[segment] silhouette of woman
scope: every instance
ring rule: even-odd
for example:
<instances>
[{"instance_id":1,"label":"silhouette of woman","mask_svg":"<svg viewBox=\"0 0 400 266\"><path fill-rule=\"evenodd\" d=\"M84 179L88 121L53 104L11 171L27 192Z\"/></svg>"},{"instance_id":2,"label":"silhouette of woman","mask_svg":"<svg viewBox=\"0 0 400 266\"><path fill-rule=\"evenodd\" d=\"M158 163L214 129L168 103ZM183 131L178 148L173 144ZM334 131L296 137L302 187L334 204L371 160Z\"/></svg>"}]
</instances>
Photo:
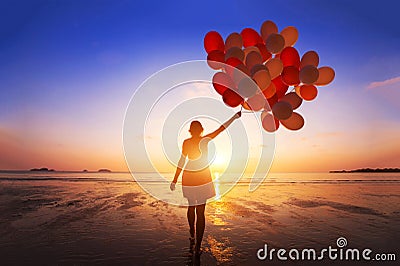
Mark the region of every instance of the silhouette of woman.
<instances>
[{"instance_id":1,"label":"silhouette of woman","mask_svg":"<svg viewBox=\"0 0 400 266\"><path fill-rule=\"evenodd\" d=\"M175 174L173 181L171 182L170 189L175 191L175 186L178 178L183 168L182 183L183 194L188 200L189 205L187 212L187 217L190 229L190 238L191 244L194 244L195 231L196 233L195 255L200 255L200 249L205 227L205 218L204 213L207 200L215 196L215 191L209 167L208 156L208 143L227 128L233 121L241 116L241 112L238 112L216 130L209 134L202 136L203 128L199 121L192 121L190 127L191 138L186 139L183 143L182 152ZM194 225L196 216L197 216L196 229ZM186 156L189 160L185 166Z\"/></svg>"}]
</instances>

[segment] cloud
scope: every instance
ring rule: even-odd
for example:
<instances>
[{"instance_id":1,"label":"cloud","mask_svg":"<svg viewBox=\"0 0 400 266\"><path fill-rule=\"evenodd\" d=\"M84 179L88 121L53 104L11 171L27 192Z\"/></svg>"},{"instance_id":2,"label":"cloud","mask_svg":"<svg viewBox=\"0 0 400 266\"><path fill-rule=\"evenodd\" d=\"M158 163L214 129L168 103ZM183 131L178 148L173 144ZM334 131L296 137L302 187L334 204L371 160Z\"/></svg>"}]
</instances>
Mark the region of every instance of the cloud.
<instances>
[{"instance_id":1,"label":"cloud","mask_svg":"<svg viewBox=\"0 0 400 266\"><path fill-rule=\"evenodd\" d=\"M383 87L390 85L397 84L395 83L400 83L400 76L398 77L397 77L389 79L383 81L379 81L370 83L367 87L367 89L372 89L376 88Z\"/></svg>"}]
</instances>

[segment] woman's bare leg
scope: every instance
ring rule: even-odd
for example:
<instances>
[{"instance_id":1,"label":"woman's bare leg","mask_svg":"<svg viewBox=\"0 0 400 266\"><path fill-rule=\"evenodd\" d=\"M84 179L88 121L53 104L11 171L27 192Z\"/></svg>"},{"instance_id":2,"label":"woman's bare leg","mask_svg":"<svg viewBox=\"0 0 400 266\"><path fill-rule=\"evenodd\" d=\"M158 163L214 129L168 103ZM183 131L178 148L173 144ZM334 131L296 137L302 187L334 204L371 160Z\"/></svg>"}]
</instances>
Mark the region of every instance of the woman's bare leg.
<instances>
[{"instance_id":1,"label":"woman's bare leg","mask_svg":"<svg viewBox=\"0 0 400 266\"><path fill-rule=\"evenodd\" d=\"M195 222L195 206L188 206L187 215L187 217L190 229L190 234L192 238L194 238L195 230L194 224Z\"/></svg>"},{"instance_id":2,"label":"woman's bare leg","mask_svg":"<svg viewBox=\"0 0 400 266\"><path fill-rule=\"evenodd\" d=\"M196 205L196 213L197 217L196 226L196 242L195 251L198 253L200 250L202 240L205 228L205 213L204 215L205 209L205 205L207 204Z\"/></svg>"}]
</instances>

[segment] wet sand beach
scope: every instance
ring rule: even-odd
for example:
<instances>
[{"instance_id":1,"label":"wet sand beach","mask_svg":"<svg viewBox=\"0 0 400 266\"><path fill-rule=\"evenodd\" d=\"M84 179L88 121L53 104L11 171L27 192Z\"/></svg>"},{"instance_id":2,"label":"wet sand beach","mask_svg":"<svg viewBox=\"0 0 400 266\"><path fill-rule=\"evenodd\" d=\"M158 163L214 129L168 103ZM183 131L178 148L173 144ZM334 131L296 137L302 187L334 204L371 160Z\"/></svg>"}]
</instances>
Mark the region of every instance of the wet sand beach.
<instances>
[{"instance_id":1,"label":"wet sand beach","mask_svg":"<svg viewBox=\"0 0 400 266\"><path fill-rule=\"evenodd\" d=\"M55 265L92 264L125 265L242 265L274 265L279 261L260 261L255 253L266 244L272 248L313 248L318 249L336 245L337 238L346 237L349 247L369 248L376 252L398 253L400 234L400 183L322 183L265 183L253 193L248 192L248 184L239 184L223 198L206 206L206 229L203 242L203 253L198 261L189 252L188 228L186 217L186 208L166 204L149 196L134 181L80 180L16 180L6 179L0 181L0 255L3 265ZM292 265L305 265L304 262L291 262ZM324 260L331 265L334 261ZM391 265L389 261L381 265Z\"/></svg>"}]
</instances>

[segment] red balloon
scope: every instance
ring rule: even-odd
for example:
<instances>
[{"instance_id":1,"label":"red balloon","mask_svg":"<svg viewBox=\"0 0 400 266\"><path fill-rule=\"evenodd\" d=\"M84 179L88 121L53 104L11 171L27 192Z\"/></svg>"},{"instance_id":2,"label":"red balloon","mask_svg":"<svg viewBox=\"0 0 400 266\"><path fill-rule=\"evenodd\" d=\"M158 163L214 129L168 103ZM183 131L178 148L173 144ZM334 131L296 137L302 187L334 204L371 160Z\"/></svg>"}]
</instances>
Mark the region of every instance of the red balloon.
<instances>
[{"instance_id":1,"label":"red balloon","mask_svg":"<svg viewBox=\"0 0 400 266\"><path fill-rule=\"evenodd\" d=\"M286 68L285 66L282 72L282 80L286 85L293 86L297 85L300 83L299 74L299 70L297 67L291 66L287 66Z\"/></svg>"},{"instance_id":2,"label":"red balloon","mask_svg":"<svg viewBox=\"0 0 400 266\"><path fill-rule=\"evenodd\" d=\"M271 111L273 106L278 102L278 98L277 94L273 94L275 95L267 99L268 105L265 105L264 108L266 110Z\"/></svg>"},{"instance_id":3,"label":"red balloon","mask_svg":"<svg viewBox=\"0 0 400 266\"><path fill-rule=\"evenodd\" d=\"M271 58L272 56L273 55L269 52L264 44L259 43L255 45L259 50L261 55L262 55L263 61L264 62Z\"/></svg>"},{"instance_id":4,"label":"red balloon","mask_svg":"<svg viewBox=\"0 0 400 266\"><path fill-rule=\"evenodd\" d=\"M236 66L240 65L244 63L242 61L235 57L231 57L227 59L225 63L228 65L229 65L233 67L238 67Z\"/></svg>"},{"instance_id":5,"label":"red balloon","mask_svg":"<svg viewBox=\"0 0 400 266\"><path fill-rule=\"evenodd\" d=\"M276 90L276 94L278 98L279 99L283 97L286 93L288 89L289 86L283 82L282 76L279 76L274 79L271 81L275 84Z\"/></svg>"},{"instance_id":6,"label":"red balloon","mask_svg":"<svg viewBox=\"0 0 400 266\"><path fill-rule=\"evenodd\" d=\"M299 68L300 64L300 57L298 51L293 47L285 47L280 54L280 58L282 62L284 67L289 66L294 66L298 68Z\"/></svg>"},{"instance_id":7,"label":"red balloon","mask_svg":"<svg viewBox=\"0 0 400 266\"><path fill-rule=\"evenodd\" d=\"M268 132L275 132L279 127L279 120L275 119L273 115L270 113L266 112L262 112L261 117L262 125L264 129Z\"/></svg>"},{"instance_id":8,"label":"red balloon","mask_svg":"<svg viewBox=\"0 0 400 266\"><path fill-rule=\"evenodd\" d=\"M229 89L234 89L235 87L233 82L229 75L223 72L216 72L218 73L214 74L212 82L215 89L220 95L223 95L224 92Z\"/></svg>"},{"instance_id":9,"label":"red balloon","mask_svg":"<svg viewBox=\"0 0 400 266\"><path fill-rule=\"evenodd\" d=\"M318 89L313 85L302 85L300 88L300 95L304 100L309 101L313 100L317 97L318 91Z\"/></svg>"},{"instance_id":10,"label":"red balloon","mask_svg":"<svg viewBox=\"0 0 400 266\"><path fill-rule=\"evenodd\" d=\"M225 68L226 73L227 73L232 77L233 77L233 73L235 68L238 66L243 64L244 63L237 58L233 57L231 57L226 60L225 64L229 66L225 66L226 70ZM232 67L227 67L230 66Z\"/></svg>"},{"instance_id":11,"label":"red balloon","mask_svg":"<svg viewBox=\"0 0 400 266\"><path fill-rule=\"evenodd\" d=\"M223 100L225 104L231 107L236 107L242 103L243 102L243 98L238 94L232 90L228 89L223 93Z\"/></svg>"},{"instance_id":12,"label":"red balloon","mask_svg":"<svg viewBox=\"0 0 400 266\"><path fill-rule=\"evenodd\" d=\"M214 31L211 31L207 33L204 38L204 46L207 53L209 53L212 51L218 50L223 52L225 47L224 41L220 34L218 32Z\"/></svg>"},{"instance_id":13,"label":"red balloon","mask_svg":"<svg viewBox=\"0 0 400 266\"><path fill-rule=\"evenodd\" d=\"M243 46L246 47L250 46L254 46L259 43L263 44L263 41L261 37L258 33L258 32L253 29L249 28L246 28L242 30L241 34L243 41Z\"/></svg>"},{"instance_id":14,"label":"red balloon","mask_svg":"<svg viewBox=\"0 0 400 266\"><path fill-rule=\"evenodd\" d=\"M225 63L225 55L222 51L216 50L214 50L209 53L207 57L207 62L210 67L216 70L223 68L223 64Z\"/></svg>"}]
</instances>

